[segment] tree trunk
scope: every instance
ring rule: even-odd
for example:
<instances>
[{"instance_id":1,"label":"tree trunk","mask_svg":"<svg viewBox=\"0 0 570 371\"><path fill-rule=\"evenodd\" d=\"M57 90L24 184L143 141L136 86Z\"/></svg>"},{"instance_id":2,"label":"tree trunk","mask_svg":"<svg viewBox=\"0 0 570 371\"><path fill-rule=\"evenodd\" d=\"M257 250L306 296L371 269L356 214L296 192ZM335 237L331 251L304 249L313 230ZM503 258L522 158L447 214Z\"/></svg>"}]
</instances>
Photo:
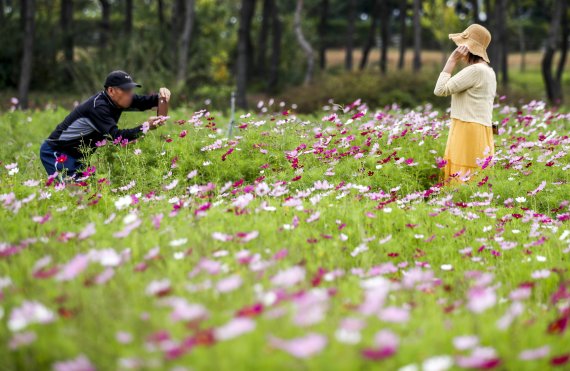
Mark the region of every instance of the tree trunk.
<instances>
[{"instance_id":1,"label":"tree trunk","mask_svg":"<svg viewBox=\"0 0 570 371\"><path fill-rule=\"evenodd\" d=\"M20 108L27 109L29 105L29 90L32 73L35 24L35 0L22 0L22 10L26 11L21 15L24 20L24 34L22 48L23 52L22 57L18 90L19 96Z\"/></svg>"},{"instance_id":2,"label":"tree trunk","mask_svg":"<svg viewBox=\"0 0 570 371\"><path fill-rule=\"evenodd\" d=\"M5 16L5 2L4 0L0 0L0 22L4 22Z\"/></svg>"},{"instance_id":3,"label":"tree trunk","mask_svg":"<svg viewBox=\"0 0 570 371\"><path fill-rule=\"evenodd\" d=\"M521 59L520 67L520 71L524 73L526 70L526 45L524 29L524 28L521 22L518 27L519 29L519 48Z\"/></svg>"},{"instance_id":4,"label":"tree trunk","mask_svg":"<svg viewBox=\"0 0 570 371\"><path fill-rule=\"evenodd\" d=\"M172 7L172 13L170 23L170 35L171 45L178 45L184 24L184 17L179 16L186 13L185 8L185 0L173 0ZM176 61L178 61L178 57L179 55L177 46L171 48L172 53L171 62L172 67L172 71L175 71L176 65Z\"/></svg>"},{"instance_id":5,"label":"tree trunk","mask_svg":"<svg viewBox=\"0 0 570 371\"><path fill-rule=\"evenodd\" d=\"M25 25L26 19L25 14L26 16L26 9L28 1L22 0L20 2L20 15L19 19L20 25L20 30L22 30L22 33L25 29Z\"/></svg>"},{"instance_id":6,"label":"tree trunk","mask_svg":"<svg viewBox=\"0 0 570 371\"><path fill-rule=\"evenodd\" d=\"M406 38L406 20L407 4L407 0L400 0L400 6L399 10L400 12L399 16L400 24L400 37L398 69L403 70L405 62Z\"/></svg>"},{"instance_id":7,"label":"tree trunk","mask_svg":"<svg viewBox=\"0 0 570 371\"><path fill-rule=\"evenodd\" d=\"M304 84L307 85L312 81L314 67L314 63L313 50L310 44L305 38L303 34L301 22L302 20L303 0L297 0L296 10L294 16L294 29L296 36L301 48L304 52L306 56L307 62L307 68L304 80Z\"/></svg>"},{"instance_id":8,"label":"tree trunk","mask_svg":"<svg viewBox=\"0 0 570 371\"><path fill-rule=\"evenodd\" d=\"M177 75L177 84L183 84L186 82L186 78L188 63L188 57L189 47L191 39L193 27L195 22L195 0L186 0L185 7L186 9L183 30L179 42L179 47Z\"/></svg>"},{"instance_id":9,"label":"tree trunk","mask_svg":"<svg viewBox=\"0 0 570 371\"><path fill-rule=\"evenodd\" d=\"M132 33L133 21L133 0L126 0L125 3L125 25L124 23L125 28L125 32L128 36Z\"/></svg>"},{"instance_id":10,"label":"tree trunk","mask_svg":"<svg viewBox=\"0 0 570 371\"><path fill-rule=\"evenodd\" d=\"M485 3L485 7L486 21L484 22L489 30L491 29L491 19L492 19L491 15L493 12L491 1L492 0L485 0L484 5Z\"/></svg>"},{"instance_id":11,"label":"tree trunk","mask_svg":"<svg viewBox=\"0 0 570 371\"><path fill-rule=\"evenodd\" d=\"M380 4L386 0L375 0L373 8L371 14L371 24L369 29L368 38L362 52L362 56L360 64L360 70L364 70L368 62L369 53L373 46L376 40L377 32L377 28L379 20L381 9L382 11L382 4Z\"/></svg>"},{"instance_id":12,"label":"tree trunk","mask_svg":"<svg viewBox=\"0 0 570 371\"><path fill-rule=\"evenodd\" d=\"M473 15L473 22L476 23L480 23L479 12L479 0L471 0L471 3Z\"/></svg>"},{"instance_id":13,"label":"tree trunk","mask_svg":"<svg viewBox=\"0 0 570 371\"><path fill-rule=\"evenodd\" d=\"M557 105L561 104L563 97L562 93L560 76L553 76L552 67L554 56L559 44L563 15L567 10L567 4L566 0L555 0L551 16L550 28L546 42L544 55L542 61L542 72L548 98L551 103Z\"/></svg>"},{"instance_id":14,"label":"tree trunk","mask_svg":"<svg viewBox=\"0 0 570 371\"><path fill-rule=\"evenodd\" d=\"M495 7L495 27L498 39L495 45L497 58L496 65L500 69L501 78L503 86L508 86L508 44L506 26L507 18L506 20L507 6L507 0L497 0Z\"/></svg>"},{"instance_id":15,"label":"tree trunk","mask_svg":"<svg viewBox=\"0 0 570 371\"><path fill-rule=\"evenodd\" d=\"M66 80L71 81L73 77L72 69L73 69L74 50L73 25L73 0L61 0L61 6L60 23L62 30L62 43L64 58Z\"/></svg>"},{"instance_id":16,"label":"tree trunk","mask_svg":"<svg viewBox=\"0 0 570 371\"><path fill-rule=\"evenodd\" d=\"M387 0L382 0L381 23L381 44L380 69L382 74L386 74L387 68L388 49L389 39L389 32L390 28L389 26L390 18L390 14L391 10Z\"/></svg>"},{"instance_id":17,"label":"tree trunk","mask_svg":"<svg viewBox=\"0 0 570 371\"><path fill-rule=\"evenodd\" d=\"M164 0L158 0L158 12L159 24L161 28L161 30L164 25L164 18L165 20L164 13Z\"/></svg>"},{"instance_id":18,"label":"tree trunk","mask_svg":"<svg viewBox=\"0 0 570 371\"><path fill-rule=\"evenodd\" d=\"M108 43L110 30L110 17L111 13L110 4L109 0L99 0L101 7L102 11L101 26L100 45L101 49L105 49Z\"/></svg>"},{"instance_id":19,"label":"tree trunk","mask_svg":"<svg viewBox=\"0 0 570 371\"><path fill-rule=\"evenodd\" d=\"M564 9L562 13L562 18L561 22L562 28L562 34L560 56L556 74L556 79L561 82L562 80L562 76L567 59L569 38L570 34L570 28L568 24L568 0L565 0Z\"/></svg>"},{"instance_id":20,"label":"tree trunk","mask_svg":"<svg viewBox=\"0 0 570 371\"><path fill-rule=\"evenodd\" d=\"M242 0L239 18L238 40L237 51L237 98L236 102L238 106L243 109L247 109L247 98L246 94L247 90L248 66L251 61L250 44L250 33L252 20L255 8L255 0Z\"/></svg>"},{"instance_id":21,"label":"tree trunk","mask_svg":"<svg viewBox=\"0 0 570 371\"><path fill-rule=\"evenodd\" d=\"M414 49L413 68L417 73L421 68L421 31L420 14L422 6L421 0L414 0L413 7L413 17L414 39Z\"/></svg>"},{"instance_id":22,"label":"tree trunk","mask_svg":"<svg viewBox=\"0 0 570 371\"><path fill-rule=\"evenodd\" d=\"M324 70L326 67L326 60L327 38L328 20L329 4L329 0L321 0L321 4L320 19L318 28L319 40L319 64L321 69Z\"/></svg>"},{"instance_id":23,"label":"tree trunk","mask_svg":"<svg viewBox=\"0 0 570 371\"><path fill-rule=\"evenodd\" d=\"M271 19L272 23L272 44L271 59L269 71L268 86L268 90L273 93L276 92L278 85L279 70L281 53L282 33L282 23L279 17L279 11L277 3L273 4Z\"/></svg>"},{"instance_id":24,"label":"tree trunk","mask_svg":"<svg viewBox=\"0 0 570 371\"><path fill-rule=\"evenodd\" d=\"M275 0L264 0L263 4L261 28L259 33L258 48L257 61L256 65L257 75L264 78L266 77L267 64L267 38L269 34L269 30L272 13L273 4Z\"/></svg>"},{"instance_id":25,"label":"tree trunk","mask_svg":"<svg viewBox=\"0 0 570 371\"><path fill-rule=\"evenodd\" d=\"M351 72L353 65L353 58L354 38L356 11L356 0L348 0L348 13L347 30L345 52L345 69Z\"/></svg>"}]
</instances>

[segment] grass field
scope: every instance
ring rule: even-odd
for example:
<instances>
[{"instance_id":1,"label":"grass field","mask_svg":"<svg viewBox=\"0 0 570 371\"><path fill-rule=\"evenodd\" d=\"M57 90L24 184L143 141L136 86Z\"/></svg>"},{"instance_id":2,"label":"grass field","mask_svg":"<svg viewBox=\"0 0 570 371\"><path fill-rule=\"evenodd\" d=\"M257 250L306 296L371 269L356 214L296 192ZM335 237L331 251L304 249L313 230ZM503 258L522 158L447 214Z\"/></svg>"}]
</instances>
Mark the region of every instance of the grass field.
<instances>
[{"instance_id":1,"label":"grass field","mask_svg":"<svg viewBox=\"0 0 570 371\"><path fill-rule=\"evenodd\" d=\"M420 370L473 369L532 370L570 367L570 300L569 115L548 111L540 101L520 107L496 106L495 117L502 125L496 140L496 154L469 183L457 188L438 184L449 119L427 106L405 111L395 106L378 112L358 103L301 117L285 107L270 106L265 114L257 111L238 118L232 139L227 137L227 119L214 112L176 110L167 125L134 143L102 146L88 161L92 167L79 182L63 184L46 179L37 154L42 141L67 113L61 109L4 113L0 118L4 141L0 149L0 370L103 370L152 369L179 370L351 369ZM121 126L130 127L145 120L145 113L124 114Z\"/></svg>"}]
</instances>

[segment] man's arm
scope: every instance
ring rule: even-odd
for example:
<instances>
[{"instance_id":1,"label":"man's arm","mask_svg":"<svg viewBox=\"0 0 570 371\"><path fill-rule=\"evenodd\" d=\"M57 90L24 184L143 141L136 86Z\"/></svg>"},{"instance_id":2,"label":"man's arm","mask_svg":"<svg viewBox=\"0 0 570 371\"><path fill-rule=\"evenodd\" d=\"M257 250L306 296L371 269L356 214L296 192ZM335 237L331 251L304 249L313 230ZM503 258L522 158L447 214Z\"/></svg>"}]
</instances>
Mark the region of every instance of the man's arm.
<instances>
[{"instance_id":1,"label":"man's arm","mask_svg":"<svg viewBox=\"0 0 570 371\"><path fill-rule=\"evenodd\" d=\"M100 133L111 136L113 140L121 136L124 139L132 140L137 139L141 135L142 131L141 132L142 124L134 128L126 129L119 129L114 119L110 113L109 108L103 105L95 107L90 113L89 117L94 125L98 128Z\"/></svg>"},{"instance_id":2,"label":"man's arm","mask_svg":"<svg viewBox=\"0 0 570 371\"><path fill-rule=\"evenodd\" d=\"M131 105L127 110L132 111L143 111L151 109L158 106L158 94L154 94L146 96L138 95L134 95Z\"/></svg>"}]
</instances>

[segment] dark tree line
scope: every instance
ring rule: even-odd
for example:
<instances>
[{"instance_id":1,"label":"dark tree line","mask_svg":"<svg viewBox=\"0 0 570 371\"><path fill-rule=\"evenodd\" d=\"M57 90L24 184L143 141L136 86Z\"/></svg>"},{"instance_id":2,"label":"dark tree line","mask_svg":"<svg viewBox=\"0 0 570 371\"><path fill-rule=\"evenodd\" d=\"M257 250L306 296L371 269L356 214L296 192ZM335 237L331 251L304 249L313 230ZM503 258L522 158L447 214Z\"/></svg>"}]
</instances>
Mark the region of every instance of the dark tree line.
<instances>
[{"instance_id":1,"label":"dark tree line","mask_svg":"<svg viewBox=\"0 0 570 371\"><path fill-rule=\"evenodd\" d=\"M152 4L153 18L148 18L149 10L134 0L50 0L59 7L51 8L36 0L0 0L0 28L7 31L15 18L19 18L17 27L20 49L17 67L8 69L0 68L0 77L9 75L10 70L18 70L17 88L22 109L28 106L28 93L33 82L35 69L44 67L35 56L48 40L55 37L58 50L49 52L50 63L57 63L62 81L77 80L77 51L97 49L100 55L91 54L92 59L103 61L123 46L126 61L137 66L145 66L144 54L157 48L158 59L151 62L170 76L181 89L189 82L189 75L198 76L204 80L213 56L225 55L213 47L209 47L210 40L203 33L208 24L214 23L218 29L217 39L227 55L224 63L236 83L238 106L246 108L247 92L252 87L274 94L295 75L290 71L299 70L294 81L310 85L315 74L328 68L327 49L344 49L344 69L350 71L368 69L372 51L377 50L380 56L377 67L381 74L389 73L388 48L395 47L398 53L396 68L405 69L406 51L413 52L411 70L418 72L422 70L422 49L437 49L444 42L435 38L436 28L446 26L436 21L428 27L423 20L431 15L425 10L453 6L455 13L465 26L476 21L488 27L494 36L488 54L503 86L509 85L509 52L521 51L524 66L524 53L530 49L543 48L542 72L548 99L555 104L562 102L563 92L562 84L569 41L568 0L455 0L451 1L423 0L244 0L233 2L214 0L215 5L208 10L210 18L204 19L204 8L198 8L199 0L149 0L146 4ZM53 14L59 13L56 34L38 33L38 12ZM535 19L547 33L527 33L520 19ZM160 35L148 46L142 35L150 23L153 32ZM86 9L99 11L95 22L83 15ZM140 49L136 60L128 52ZM355 51L361 51L359 61L355 60ZM218 36L226 31L236 36ZM143 27L136 22L144 16ZM15 60L12 52L7 60Z\"/></svg>"}]
</instances>

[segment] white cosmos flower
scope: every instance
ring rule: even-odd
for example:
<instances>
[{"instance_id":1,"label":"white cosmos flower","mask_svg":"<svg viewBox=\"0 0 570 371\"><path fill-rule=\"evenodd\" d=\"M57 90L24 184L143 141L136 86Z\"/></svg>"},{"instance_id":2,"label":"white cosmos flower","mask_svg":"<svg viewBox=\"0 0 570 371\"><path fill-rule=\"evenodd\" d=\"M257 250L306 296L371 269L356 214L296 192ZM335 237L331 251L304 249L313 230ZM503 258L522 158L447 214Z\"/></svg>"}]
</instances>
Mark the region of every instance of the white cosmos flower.
<instances>
[{"instance_id":1,"label":"white cosmos flower","mask_svg":"<svg viewBox=\"0 0 570 371\"><path fill-rule=\"evenodd\" d=\"M121 197L115 202L116 209L117 208L119 210L123 209L131 205L132 201L132 197L129 195Z\"/></svg>"},{"instance_id":2,"label":"white cosmos flower","mask_svg":"<svg viewBox=\"0 0 570 371\"><path fill-rule=\"evenodd\" d=\"M443 371L447 370L453 366L453 359L449 356L443 355L441 356L435 356L425 360L423 363L422 370L425 371Z\"/></svg>"},{"instance_id":3,"label":"white cosmos flower","mask_svg":"<svg viewBox=\"0 0 570 371\"><path fill-rule=\"evenodd\" d=\"M188 239L186 238L182 238L180 239L173 240L170 242L170 246L175 247L181 246L187 243Z\"/></svg>"}]
</instances>

